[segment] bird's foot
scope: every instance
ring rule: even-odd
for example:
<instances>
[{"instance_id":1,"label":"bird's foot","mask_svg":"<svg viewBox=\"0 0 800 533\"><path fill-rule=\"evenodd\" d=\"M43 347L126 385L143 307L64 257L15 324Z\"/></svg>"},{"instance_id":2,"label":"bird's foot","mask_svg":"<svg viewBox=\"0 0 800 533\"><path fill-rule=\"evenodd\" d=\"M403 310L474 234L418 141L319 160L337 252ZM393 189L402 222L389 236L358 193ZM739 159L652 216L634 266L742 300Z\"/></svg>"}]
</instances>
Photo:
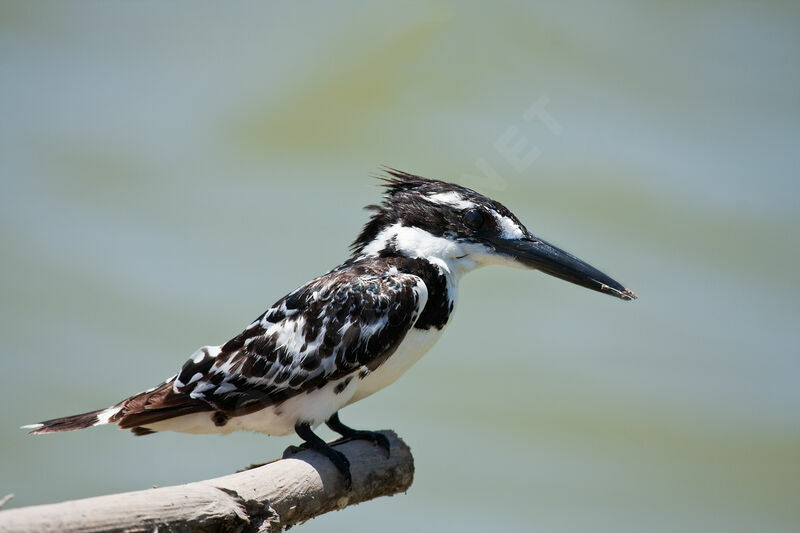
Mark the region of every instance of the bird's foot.
<instances>
[{"instance_id":1,"label":"bird's foot","mask_svg":"<svg viewBox=\"0 0 800 533\"><path fill-rule=\"evenodd\" d=\"M303 450L312 450L321 454L330 460L343 477L344 485L347 491L352 490L352 478L349 461L345 455L333 448L323 440L314 434L306 423L298 423L296 426L296 433L306 441L299 446L290 446L285 449L283 456L284 459L290 457Z\"/></svg>"},{"instance_id":2,"label":"bird's foot","mask_svg":"<svg viewBox=\"0 0 800 533\"><path fill-rule=\"evenodd\" d=\"M386 435L378 431L356 430L352 430L352 431L333 442L330 444L335 445L356 440L363 440L368 441L375 445L380 446L386 453L387 459L391 454L391 446L389 440Z\"/></svg>"},{"instance_id":3,"label":"bird's foot","mask_svg":"<svg viewBox=\"0 0 800 533\"><path fill-rule=\"evenodd\" d=\"M337 411L326 421L326 425L332 430L343 436L331 444L338 444L354 440L366 440L383 448L386 452L387 458L390 457L390 443L388 438L382 433L376 431L356 430L342 423Z\"/></svg>"},{"instance_id":4,"label":"bird's foot","mask_svg":"<svg viewBox=\"0 0 800 533\"><path fill-rule=\"evenodd\" d=\"M345 488L349 491L352 487L352 478L349 461L345 455L326 444L324 447L312 447L313 450L323 455L329 459L341 474L343 478Z\"/></svg>"},{"instance_id":5,"label":"bird's foot","mask_svg":"<svg viewBox=\"0 0 800 533\"><path fill-rule=\"evenodd\" d=\"M291 445L286 448L282 454L282 458L285 459L289 458L304 450L310 449L308 443L303 443L300 445Z\"/></svg>"}]
</instances>

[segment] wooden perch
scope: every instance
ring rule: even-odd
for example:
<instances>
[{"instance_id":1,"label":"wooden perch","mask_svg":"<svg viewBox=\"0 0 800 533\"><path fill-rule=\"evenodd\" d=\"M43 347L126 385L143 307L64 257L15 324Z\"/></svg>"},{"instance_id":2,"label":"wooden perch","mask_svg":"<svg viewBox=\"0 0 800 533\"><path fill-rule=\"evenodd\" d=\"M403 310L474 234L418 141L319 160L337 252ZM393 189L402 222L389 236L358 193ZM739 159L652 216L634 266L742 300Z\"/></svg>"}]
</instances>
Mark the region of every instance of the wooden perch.
<instances>
[{"instance_id":1,"label":"wooden perch","mask_svg":"<svg viewBox=\"0 0 800 533\"><path fill-rule=\"evenodd\" d=\"M324 513L375 498L407 491L413 480L414 466L410 449L394 432L384 431L391 444L391 456L387 458L384 449L364 441L353 441L340 444L335 447L347 456L351 464L352 490L345 490L341 475L325 457L312 451L304 450L291 457L226 476L187 484L0 511L0 532L34 531L83 532L116 531L247 531L276 532Z\"/></svg>"}]
</instances>

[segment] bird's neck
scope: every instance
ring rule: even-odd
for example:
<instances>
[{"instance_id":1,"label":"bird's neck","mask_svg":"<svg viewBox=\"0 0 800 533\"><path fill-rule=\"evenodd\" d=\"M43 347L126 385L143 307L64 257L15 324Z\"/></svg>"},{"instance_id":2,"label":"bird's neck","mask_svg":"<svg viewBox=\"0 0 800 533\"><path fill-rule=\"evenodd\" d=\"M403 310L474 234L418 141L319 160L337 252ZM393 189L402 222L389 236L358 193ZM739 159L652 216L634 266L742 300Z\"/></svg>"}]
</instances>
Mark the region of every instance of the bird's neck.
<instances>
[{"instance_id":1,"label":"bird's neck","mask_svg":"<svg viewBox=\"0 0 800 533\"><path fill-rule=\"evenodd\" d=\"M428 290L428 301L414 328L426 330L432 328L440 330L447 325L456 303L458 295L458 284L463 274L477 266L467 259L457 243L418 228L406 227L397 224L384 229L369 243L360 250L350 261L357 262L375 260L400 272L416 275L422 279Z\"/></svg>"}]
</instances>

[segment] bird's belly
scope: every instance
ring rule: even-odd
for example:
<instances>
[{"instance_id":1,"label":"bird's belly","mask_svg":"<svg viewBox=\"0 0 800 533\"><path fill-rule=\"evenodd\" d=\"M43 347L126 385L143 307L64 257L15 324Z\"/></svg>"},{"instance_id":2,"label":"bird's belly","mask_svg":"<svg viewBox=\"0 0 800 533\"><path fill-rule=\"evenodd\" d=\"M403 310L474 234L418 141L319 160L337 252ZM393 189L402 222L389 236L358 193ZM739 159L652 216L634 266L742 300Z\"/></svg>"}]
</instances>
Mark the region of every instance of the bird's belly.
<instances>
[{"instance_id":1,"label":"bird's belly","mask_svg":"<svg viewBox=\"0 0 800 533\"><path fill-rule=\"evenodd\" d=\"M294 396L274 406L246 415L231 418L230 423L234 425L234 430L246 430L266 433L272 435L286 435L292 433L297 422L305 422L314 427L322 423L346 404L356 389L358 380L352 377L348 377L327 384L321 388Z\"/></svg>"},{"instance_id":2,"label":"bird's belly","mask_svg":"<svg viewBox=\"0 0 800 533\"><path fill-rule=\"evenodd\" d=\"M347 404L353 403L368 396L393 383L426 353L440 337L443 331L435 328L424 330L412 328L392 355L381 365L358 382L357 388Z\"/></svg>"},{"instance_id":3,"label":"bird's belly","mask_svg":"<svg viewBox=\"0 0 800 533\"><path fill-rule=\"evenodd\" d=\"M303 393L293 396L282 402L248 414L229 418L221 425L215 424L213 418L214 412L203 412L186 415L151 424L146 427L155 431L171 431L200 434L213 433L227 434L231 432L241 430L258 432L276 436L287 435L294 432L295 424L299 421L309 423L313 428L325 421L334 413L347 404L358 386L358 380L353 375L327 384L323 387L307 393Z\"/></svg>"}]
</instances>

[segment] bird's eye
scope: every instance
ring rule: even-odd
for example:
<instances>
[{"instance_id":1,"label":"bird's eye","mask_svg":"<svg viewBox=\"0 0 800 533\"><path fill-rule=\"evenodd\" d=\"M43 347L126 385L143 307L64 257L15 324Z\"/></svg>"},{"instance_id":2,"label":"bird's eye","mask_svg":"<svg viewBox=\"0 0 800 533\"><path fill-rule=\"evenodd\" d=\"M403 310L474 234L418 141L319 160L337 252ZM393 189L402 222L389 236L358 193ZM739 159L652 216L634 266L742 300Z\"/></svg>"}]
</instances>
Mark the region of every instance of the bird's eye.
<instances>
[{"instance_id":1,"label":"bird's eye","mask_svg":"<svg viewBox=\"0 0 800 533\"><path fill-rule=\"evenodd\" d=\"M465 225L471 228L476 230L480 228L483 224L484 220L484 216L479 210L475 209L471 209L464 214L463 219Z\"/></svg>"}]
</instances>

